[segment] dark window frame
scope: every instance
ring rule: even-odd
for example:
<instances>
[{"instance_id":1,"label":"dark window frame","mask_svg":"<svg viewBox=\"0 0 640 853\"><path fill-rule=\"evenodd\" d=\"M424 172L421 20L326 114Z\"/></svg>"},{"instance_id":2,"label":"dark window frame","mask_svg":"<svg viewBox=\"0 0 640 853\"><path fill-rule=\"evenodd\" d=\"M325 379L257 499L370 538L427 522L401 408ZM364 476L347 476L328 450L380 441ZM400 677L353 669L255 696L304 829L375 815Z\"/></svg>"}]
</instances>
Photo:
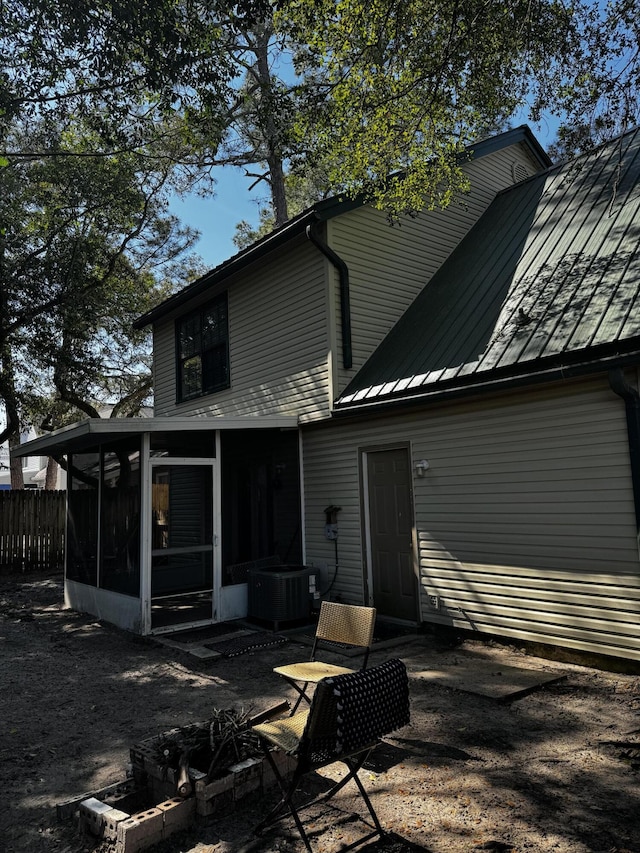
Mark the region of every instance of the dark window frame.
<instances>
[{"instance_id":1,"label":"dark window frame","mask_svg":"<svg viewBox=\"0 0 640 853\"><path fill-rule=\"evenodd\" d=\"M193 311L177 319L175 325L176 367L176 399L178 403L184 402L212 394L230 387L228 309L228 297L225 291Z\"/></svg>"}]
</instances>

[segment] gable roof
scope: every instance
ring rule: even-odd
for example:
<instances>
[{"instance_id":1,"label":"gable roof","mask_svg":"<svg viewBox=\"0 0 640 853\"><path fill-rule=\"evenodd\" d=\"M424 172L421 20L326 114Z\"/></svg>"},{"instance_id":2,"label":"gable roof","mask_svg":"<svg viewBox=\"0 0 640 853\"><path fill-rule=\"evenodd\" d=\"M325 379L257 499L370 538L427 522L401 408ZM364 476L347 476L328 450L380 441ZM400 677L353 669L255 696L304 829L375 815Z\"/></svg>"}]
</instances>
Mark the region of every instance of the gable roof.
<instances>
[{"instance_id":1,"label":"gable roof","mask_svg":"<svg viewBox=\"0 0 640 853\"><path fill-rule=\"evenodd\" d=\"M640 354L640 130L636 129L582 157L550 169L500 193L336 401L336 410L432 396L466 393L477 388L520 378L530 382L533 374L549 378L555 373L602 371L605 361Z\"/></svg>"},{"instance_id":2,"label":"gable roof","mask_svg":"<svg viewBox=\"0 0 640 853\"><path fill-rule=\"evenodd\" d=\"M154 322L220 283L305 233L307 228L315 222L323 222L366 204L363 197L351 199L340 194L318 202L267 235L225 261L136 320L134 327L140 329ZM468 154L475 160L494 152L519 143L524 144L543 169L552 162L527 125L523 125L468 146Z\"/></svg>"}]
</instances>

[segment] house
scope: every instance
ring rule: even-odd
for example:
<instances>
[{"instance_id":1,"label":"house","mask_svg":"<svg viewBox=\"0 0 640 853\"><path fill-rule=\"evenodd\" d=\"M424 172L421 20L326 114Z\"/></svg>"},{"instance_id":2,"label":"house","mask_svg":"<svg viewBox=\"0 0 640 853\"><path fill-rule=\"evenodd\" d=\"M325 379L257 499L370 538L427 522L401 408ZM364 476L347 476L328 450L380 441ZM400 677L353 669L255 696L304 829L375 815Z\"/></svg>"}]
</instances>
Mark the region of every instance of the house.
<instances>
[{"instance_id":1,"label":"house","mask_svg":"<svg viewBox=\"0 0 640 853\"><path fill-rule=\"evenodd\" d=\"M291 566L313 566L322 594L350 603L374 603L383 617L403 623L445 625L597 655L638 660L640 461L638 366L640 355L639 269L640 133L634 132L568 164L554 167L527 127L520 127L474 145L465 164L471 190L461 201L390 226L383 214L358 201L333 198L314 206L168 299L137 322L153 327L155 415L151 421L84 422L31 443L33 449L70 454L69 529L65 592L70 604L146 634L241 617L247 613L247 566L274 559Z\"/></svg>"},{"instance_id":2,"label":"house","mask_svg":"<svg viewBox=\"0 0 640 853\"><path fill-rule=\"evenodd\" d=\"M43 489L45 484L48 456L22 456L22 471L25 489ZM0 490L11 490L10 456L9 442L4 442L0 447ZM20 437L20 443L26 443L36 437L36 431L32 426L23 430ZM63 472L57 471L57 488L63 489L65 484ZM5 422L4 414L0 414L0 426L4 426Z\"/></svg>"}]
</instances>

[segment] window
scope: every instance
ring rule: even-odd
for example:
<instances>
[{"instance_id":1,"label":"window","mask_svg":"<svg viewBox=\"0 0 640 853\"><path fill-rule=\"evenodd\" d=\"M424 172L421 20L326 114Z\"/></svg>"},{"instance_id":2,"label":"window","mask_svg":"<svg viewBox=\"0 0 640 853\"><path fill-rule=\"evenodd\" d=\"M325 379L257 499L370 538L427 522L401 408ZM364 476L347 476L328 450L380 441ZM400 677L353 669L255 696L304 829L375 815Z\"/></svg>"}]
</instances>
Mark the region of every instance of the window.
<instances>
[{"instance_id":1,"label":"window","mask_svg":"<svg viewBox=\"0 0 640 853\"><path fill-rule=\"evenodd\" d=\"M176 328L178 360L178 402L205 395L229 387L227 300L225 292L198 310L177 321Z\"/></svg>"}]
</instances>

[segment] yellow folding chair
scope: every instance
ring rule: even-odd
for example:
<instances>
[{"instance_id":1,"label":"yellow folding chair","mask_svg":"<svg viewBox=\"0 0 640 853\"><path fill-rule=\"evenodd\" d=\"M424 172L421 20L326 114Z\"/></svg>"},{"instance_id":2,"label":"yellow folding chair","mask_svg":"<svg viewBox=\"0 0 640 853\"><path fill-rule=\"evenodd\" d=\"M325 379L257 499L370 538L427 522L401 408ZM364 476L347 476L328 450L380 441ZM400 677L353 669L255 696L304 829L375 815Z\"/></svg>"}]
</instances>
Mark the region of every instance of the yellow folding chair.
<instances>
[{"instance_id":1,"label":"yellow folding chair","mask_svg":"<svg viewBox=\"0 0 640 853\"><path fill-rule=\"evenodd\" d=\"M316 684L323 678L351 673L354 669L323 662L315 659L319 649L323 648L323 643L335 643L363 649L362 669L366 669L373 638L376 615L376 609L372 607L342 604L334 602L323 601L321 607L310 660L274 668L274 672L283 677L298 693L298 698L291 712L292 717L296 712L303 698L310 703L310 697L306 692L309 684Z\"/></svg>"},{"instance_id":2,"label":"yellow folding chair","mask_svg":"<svg viewBox=\"0 0 640 853\"><path fill-rule=\"evenodd\" d=\"M255 828L256 834L291 814L308 852L313 849L298 812L320 801L325 802L333 797L352 779L355 783L373 821L373 829L367 834L340 850L348 850L385 833L358 773L370 753L382 737L409 723L410 718L407 670L401 660L393 659L369 669L323 679L318 683L309 708L283 720L270 721L253 727L282 792L282 799ZM348 773L327 792L301 805L294 804L294 797L304 775L338 761L345 763ZM270 751L275 747L293 756L298 760L291 779L287 785Z\"/></svg>"}]
</instances>

